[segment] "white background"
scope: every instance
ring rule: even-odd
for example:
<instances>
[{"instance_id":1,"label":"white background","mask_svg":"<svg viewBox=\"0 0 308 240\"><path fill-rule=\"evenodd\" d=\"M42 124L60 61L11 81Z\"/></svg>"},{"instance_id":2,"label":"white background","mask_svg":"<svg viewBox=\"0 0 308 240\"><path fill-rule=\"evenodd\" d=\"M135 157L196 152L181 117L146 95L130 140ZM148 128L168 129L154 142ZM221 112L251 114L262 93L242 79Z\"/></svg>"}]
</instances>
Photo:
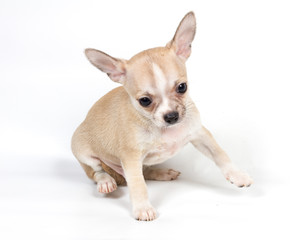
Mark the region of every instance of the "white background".
<instances>
[{"instance_id":1,"label":"white background","mask_svg":"<svg viewBox=\"0 0 308 240\"><path fill-rule=\"evenodd\" d=\"M1 0L0 6L0 239L208 239L307 239L307 157L308 135L307 92L308 70L308 10L306 1L141 1L27 1ZM123 186L108 196L97 194L95 185L88 179L70 151L70 139L73 132L94 102L117 85L88 63L82 51L88 47L97 48L113 56L127 59L143 49L165 45L172 37L180 20L190 9L195 12L197 19L197 34L194 42L192 55L187 64L191 95L198 107L205 125L238 166L251 174L255 182L249 189L238 189L226 182L215 165L189 145L180 154L164 164L182 172L178 180L170 182L147 182L151 201L160 215L154 222L137 222L132 218L127 188Z\"/></svg>"}]
</instances>

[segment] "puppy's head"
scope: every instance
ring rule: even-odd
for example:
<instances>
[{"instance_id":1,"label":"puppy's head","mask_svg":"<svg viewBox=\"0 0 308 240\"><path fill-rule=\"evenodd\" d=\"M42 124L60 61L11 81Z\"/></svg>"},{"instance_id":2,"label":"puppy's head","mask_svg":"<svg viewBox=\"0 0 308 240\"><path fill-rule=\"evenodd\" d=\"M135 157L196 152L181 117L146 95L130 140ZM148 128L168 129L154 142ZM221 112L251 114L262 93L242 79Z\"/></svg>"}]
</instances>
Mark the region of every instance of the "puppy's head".
<instances>
[{"instance_id":1,"label":"puppy's head","mask_svg":"<svg viewBox=\"0 0 308 240\"><path fill-rule=\"evenodd\" d=\"M126 60L114 58L100 51L93 49L86 49L85 53L91 63L104 72L114 81L122 84L130 96L132 103L138 112L145 117L151 120L159 127L167 127L179 122L185 117L188 97L188 86L185 63L191 52L191 44L194 38L196 29L196 20L193 12L189 12L181 21L172 40L164 47L160 47L147 50L137 54L128 61Z\"/></svg>"}]
</instances>

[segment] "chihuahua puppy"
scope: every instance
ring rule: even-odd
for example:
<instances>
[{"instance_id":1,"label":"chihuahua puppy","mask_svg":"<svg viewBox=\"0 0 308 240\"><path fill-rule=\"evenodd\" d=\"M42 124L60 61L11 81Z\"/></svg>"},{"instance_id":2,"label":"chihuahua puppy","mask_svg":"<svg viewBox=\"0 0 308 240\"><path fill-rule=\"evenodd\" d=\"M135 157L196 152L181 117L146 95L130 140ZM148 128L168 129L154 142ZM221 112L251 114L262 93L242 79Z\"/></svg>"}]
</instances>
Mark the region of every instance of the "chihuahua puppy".
<instances>
[{"instance_id":1,"label":"chihuahua puppy","mask_svg":"<svg viewBox=\"0 0 308 240\"><path fill-rule=\"evenodd\" d=\"M85 120L76 130L72 139L72 151L89 177L96 182L98 191L102 193L109 193L115 191L118 185L127 183L132 205L133 215L136 219L149 221L155 219L157 215L149 200L145 180L172 180L177 178L181 172L170 169L157 169L150 166L161 163L175 155L185 144L191 143L203 154L213 159L227 180L239 187L249 187L252 183L252 179L245 173L241 171L232 163L227 155L216 142L211 134L201 123L199 113L195 105L189 96L189 84L187 78L185 63L191 53L191 46L196 30L196 20L193 12L189 12L181 21L172 40L164 47L159 47L143 51L134 56L129 60L114 58L101 51L93 49L86 49L85 53L90 62L96 67L107 74L110 79L123 85L108 93L96 102L89 112Z\"/></svg>"}]
</instances>

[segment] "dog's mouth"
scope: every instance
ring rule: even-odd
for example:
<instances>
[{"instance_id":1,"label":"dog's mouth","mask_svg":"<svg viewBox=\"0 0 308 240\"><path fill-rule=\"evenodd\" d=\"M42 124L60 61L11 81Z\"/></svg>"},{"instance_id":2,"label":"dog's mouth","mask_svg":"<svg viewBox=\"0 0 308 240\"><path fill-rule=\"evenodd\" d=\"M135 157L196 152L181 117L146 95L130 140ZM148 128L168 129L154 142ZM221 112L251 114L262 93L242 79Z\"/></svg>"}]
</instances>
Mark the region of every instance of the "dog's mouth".
<instances>
[{"instance_id":1,"label":"dog's mouth","mask_svg":"<svg viewBox=\"0 0 308 240\"><path fill-rule=\"evenodd\" d=\"M166 128L171 128L180 124L181 122L181 120L179 120L175 123L171 123L173 124L166 123L164 127L162 128L168 129Z\"/></svg>"}]
</instances>

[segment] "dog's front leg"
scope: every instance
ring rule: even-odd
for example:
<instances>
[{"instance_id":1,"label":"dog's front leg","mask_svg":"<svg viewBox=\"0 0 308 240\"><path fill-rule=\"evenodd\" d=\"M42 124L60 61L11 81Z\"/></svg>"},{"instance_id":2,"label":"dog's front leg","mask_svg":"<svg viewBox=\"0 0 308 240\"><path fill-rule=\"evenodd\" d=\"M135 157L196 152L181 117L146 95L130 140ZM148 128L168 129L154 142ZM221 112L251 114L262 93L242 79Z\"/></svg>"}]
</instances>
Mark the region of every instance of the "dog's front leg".
<instances>
[{"instance_id":1,"label":"dog's front leg","mask_svg":"<svg viewBox=\"0 0 308 240\"><path fill-rule=\"evenodd\" d=\"M142 160L139 154L134 155L136 156L131 156L122 160L122 164L124 171L125 176L129 190L131 200L133 209L133 215L137 220L148 221L154 220L156 217L156 211L152 206L149 201L145 180L143 174Z\"/></svg>"},{"instance_id":2,"label":"dog's front leg","mask_svg":"<svg viewBox=\"0 0 308 240\"><path fill-rule=\"evenodd\" d=\"M199 131L197 131L191 142L200 152L214 160L215 164L220 168L223 174L227 180L239 187L245 187L243 186L249 187L253 182L250 176L244 172L238 169L231 161L226 153L222 150L213 137L209 131L203 126Z\"/></svg>"}]
</instances>

